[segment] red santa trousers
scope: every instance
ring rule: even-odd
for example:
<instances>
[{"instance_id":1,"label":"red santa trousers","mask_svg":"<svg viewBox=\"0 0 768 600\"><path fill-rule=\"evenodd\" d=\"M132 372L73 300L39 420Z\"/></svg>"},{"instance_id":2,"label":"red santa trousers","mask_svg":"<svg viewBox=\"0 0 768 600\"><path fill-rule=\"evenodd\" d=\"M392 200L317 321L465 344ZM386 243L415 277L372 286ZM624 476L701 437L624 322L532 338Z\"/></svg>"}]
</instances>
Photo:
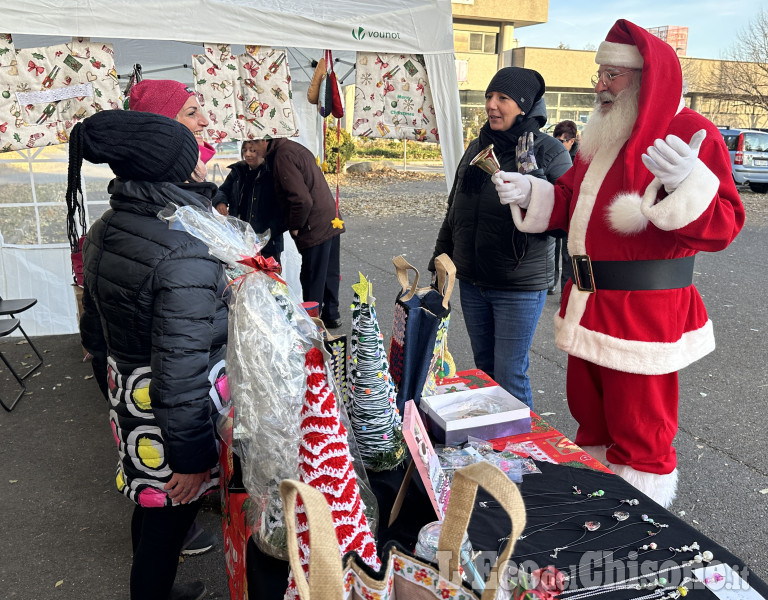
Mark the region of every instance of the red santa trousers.
<instances>
[{"instance_id":1,"label":"red santa trousers","mask_svg":"<svg viewBox=\"0 0 768 600\"><path fill-rule=\"evenodd\" d=\"M567 371L567 394L570 411L579 424L575 441L579 446L606 446L608 463L628 465L639 471L668 475L676 466L676 450L671 446L678 427L678 402L679 392L677 372L660 375L642 375L613 370L569 355Z\"/></svg>"}]
</instances>

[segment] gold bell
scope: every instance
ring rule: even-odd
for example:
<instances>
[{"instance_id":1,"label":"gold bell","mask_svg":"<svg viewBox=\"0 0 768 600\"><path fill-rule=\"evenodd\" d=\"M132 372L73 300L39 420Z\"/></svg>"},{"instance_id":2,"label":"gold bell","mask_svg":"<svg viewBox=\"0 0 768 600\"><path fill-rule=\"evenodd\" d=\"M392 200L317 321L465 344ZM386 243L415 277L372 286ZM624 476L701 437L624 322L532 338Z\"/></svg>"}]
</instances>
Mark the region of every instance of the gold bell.
<instances>
[{"instance_id":1,"label":"gold bell","mask_svg":"<svg viewBox=\"0 0 768 600\"><path fill-rule=\"evenodd\" d=\"M491 175L493 175L499 171L500 171L500 166L497 158L493 150L493 144L490 144L473 158L470 163L470 165L475 165Z\"/></svg>"}]
</instances>

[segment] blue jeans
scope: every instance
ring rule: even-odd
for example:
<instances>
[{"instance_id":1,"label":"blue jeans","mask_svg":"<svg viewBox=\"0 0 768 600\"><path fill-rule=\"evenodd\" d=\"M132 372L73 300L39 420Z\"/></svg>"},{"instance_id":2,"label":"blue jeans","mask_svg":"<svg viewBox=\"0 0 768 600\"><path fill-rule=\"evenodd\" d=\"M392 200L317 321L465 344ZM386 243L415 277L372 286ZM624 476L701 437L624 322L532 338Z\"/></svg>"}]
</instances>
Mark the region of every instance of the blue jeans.
<instances>
[{"instance_id":1,"label":"blue jeans","mask_svg":"<svg viewBox=\"0 0 768 600\"><path fill-rule=\"evenodd\" d=\"M535 330L546 300L546 290L536 291L513 291L482 288L459 280L462 312L471 343L476 367L489 375L502 387L533 409L533 402L529 379L527 373L529 365L529 352Z\"/></svg>"}]
</instances>

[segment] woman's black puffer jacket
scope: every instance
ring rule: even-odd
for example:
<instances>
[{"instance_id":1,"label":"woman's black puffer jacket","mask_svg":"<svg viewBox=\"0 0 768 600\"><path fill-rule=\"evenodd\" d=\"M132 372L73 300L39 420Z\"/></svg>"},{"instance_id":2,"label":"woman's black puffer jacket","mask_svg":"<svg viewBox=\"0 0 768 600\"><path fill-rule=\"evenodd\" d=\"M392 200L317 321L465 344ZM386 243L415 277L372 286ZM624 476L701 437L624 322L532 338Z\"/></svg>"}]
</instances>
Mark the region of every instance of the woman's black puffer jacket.
<instances>
[{"instance_id":1,"label":"woman's black puffer jacket","mask_svg":"<svg viewBox=\"0 0 768 600\"><path fill-rule=\"evenodd\" d=\"M468 169L479 169L469 163L481 150L479 139L475 139L468 146L459 164L452 191L449 196L446 215L438 235L433 257L447 252L456 266L457 278L477 286L500 290L534 291L546 289L554 283L554 239L546 234L527 234L519 232L514 225L509 207L501 204L490 175L486 175L477 190L463 191L462 184ZM571 167L571 162L567 151L560 141L540 131L534 131L534 150L538 169L531 174L553 182ZM533 108L528 118L538 119L542 126L546 121L546 109L542 99ZM506 152L500 168L505 171L516 171L514 152Z\"/></svg>"},{"instance_id":2,"label":"woman's black puffer jacket","mask_svg":"<svg viewBox=\"0 0 768 600\"><path fill-rule=\"evenodd\" d=\"M107 353L109 365L110 416L121 456L117 480L119 490L145 507L171 504L162 489L173 473L201 473L217 465L217 451L212 418L212 383L223 371L227 333L227 308L223 295L225 287L222 264L210 254L205 244L184 231L174 230L156 215L169 205L195 205L210 211L210 200L216 190L214 184L187 184L182 186L115 179L110 183L111 207L90 227L83 249L85 287L80 328L84 347ZM216 483L201 487L201 493Z\"/></svg>"}]
</instances>

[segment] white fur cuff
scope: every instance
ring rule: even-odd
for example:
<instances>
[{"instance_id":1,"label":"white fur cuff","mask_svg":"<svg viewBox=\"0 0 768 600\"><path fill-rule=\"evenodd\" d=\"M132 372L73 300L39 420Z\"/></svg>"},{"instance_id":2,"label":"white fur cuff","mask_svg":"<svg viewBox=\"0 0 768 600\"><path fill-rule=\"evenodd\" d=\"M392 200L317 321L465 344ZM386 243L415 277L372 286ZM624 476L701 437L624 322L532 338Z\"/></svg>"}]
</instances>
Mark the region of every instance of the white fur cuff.
<instances>
[{"instance_id":1,"label":"white fur cuff","mask_svg":"<svg viewBox=\"0 0 768 600\"><path fill-rule=\"evenodd\" d=\"M685 227L700 217L713 200L719 188L719 180L701 160L697 159L693 169L676 190L660 201L655 203L656 190L661 186L658 180L654 179L647 189L642 202L641 211L655 226L664 231L671 231Z\"/></svg>"},{"instance_id":2,"label":"white fur cuff","mask_svg":"<svg viewBox=\"0 0 768 600\"><path fill-rule=\"evenodd\" d=\"M538 233L543 232L549 229L549 224L554 205L554 186L548 181L534 177L527 176L531 184L531 193L529 206L524 217L518 206L510 205L513 219L518 230L522 232L531 233Z\"/></svg>"}]
</instances>

